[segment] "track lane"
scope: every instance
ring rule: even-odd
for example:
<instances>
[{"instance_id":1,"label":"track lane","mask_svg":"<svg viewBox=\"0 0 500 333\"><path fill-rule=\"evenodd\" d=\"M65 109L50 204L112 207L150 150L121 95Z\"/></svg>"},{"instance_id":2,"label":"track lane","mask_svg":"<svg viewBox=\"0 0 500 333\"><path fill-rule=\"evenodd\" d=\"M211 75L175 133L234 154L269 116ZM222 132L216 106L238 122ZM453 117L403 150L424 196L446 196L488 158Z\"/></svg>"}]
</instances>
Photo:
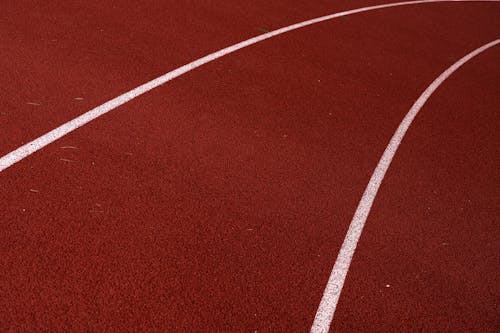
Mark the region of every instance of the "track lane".
<instances>
[{"instance_id":1,"label":"track lane","mask_svg":"<svg viewBox=\"0 0 500 333\"><path fill-rule=\"evenodd\" d=\"M23 249L25 264L16 268L9 299L19 298L10 315L23 325L29 325L20 306L25 300L46 306L35 310L42 325L81 329L88 325L98 328L155 327L185 329L229 329L236 327L277 330L308 328L334 257L320 253L336 253L357 200L380 153L374 147L381 149L408 107L389 110L383 106L370 116L356 111L386 98L401 106L408 104L390 92L397 87L405 97L426 87L426 81L414 78L401 88L399 82L408 76L408 55L420 54L421 75L432 79L447 61L426 48L433 44L435 29L421 30L420 43L416 46L410 34L404 44L383 43L378 37L385 27L361 36L355 32L368 20L363 16L340 31L336 51L326 53L309 34L329 40L331 27L321 27L301 36L286 38L275 47L291 52L279 53L272 48L255 48L242 55L188 76L126 108L123 113L112 114L61 142L61 146L79 146L79 151L48 149L46 158L30 157L30 165L6 171L10 207L5 216L18 219L6 228L9 247ZM479 38L471 29L461 40L439 50L440 55L460 54L466 44ZM405 53L390 58L395 69L390 75L383 66L394 51L403 48ZM400 12L402 22L422 22L434 11L425 9L425 15L413 19ZM440 38L451 37L457 25L442 25ZM288 77L299 66L308 66L307 76ZM57 323L50 312L67 314L68 323ZM335 235L323 231L333 228L332 221L345 221L345 226L335 223ZM375 26L386 19L385 14L369 21ZM468 20L460 10L455 19L462 24ZM436 59L436 67L426 68L426 59ZM262 59L283 65L270 69ZM331 110L339 111L332 122L327 122ZM59 158L74 159L76 163L59 163ZM356 91L363 99L341 94ZM175 326L167 327L168 318L176 318ZM386 37L399 36L395 28L391 30ZM344 138L356 137L361 141L348 143ZM347 66L343 61L348 54L353 63ZM30 223L18 220L25 212ZM35 184L41 196L29 191ZM39 286L28 291L19 286ZM352 44L352 37L359 37L359 44ZM186 91L196 92L195 98L186 95ZM23 203L35 203L27 211ZM308 51L301 50L305 39ZM54 272L47 272L45 267L54 267ZM240 222L253 222L249 227Z\"/></svg>"}]
</instances>

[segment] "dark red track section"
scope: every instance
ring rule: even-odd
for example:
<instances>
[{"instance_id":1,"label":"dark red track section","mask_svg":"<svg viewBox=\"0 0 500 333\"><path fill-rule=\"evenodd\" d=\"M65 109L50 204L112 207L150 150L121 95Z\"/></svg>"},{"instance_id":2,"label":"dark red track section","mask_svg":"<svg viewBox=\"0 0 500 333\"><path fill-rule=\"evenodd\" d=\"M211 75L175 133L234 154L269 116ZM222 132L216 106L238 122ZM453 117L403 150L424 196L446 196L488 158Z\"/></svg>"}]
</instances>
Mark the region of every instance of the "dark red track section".
<instances>
[{"instance_id":1,"label":"dark red track section","mask_svg":"<svg viewBox=\"0 0 500 333\"><path fill-rule=\"evenodd\" d=\"M387 9L350 16L291 32L234 53L167 83L74 132L0 173L0 331L230 331L301 332L309 330L334 262L354 212L372 172L395 129L418 96L443 71L467 53L500 36L498 3L441 3ZM331 329L338 332L459 331L495 332L499 327L498 245L498 107L500 103L500 47L496 47L473 59L442 85L413 123L383 183L351 267ZM368 1L299 1L292 6L282 1L256 1L234 4L150 1L130 7L128 0L113 2L113 6L91 1L42 4L12 1L2 5L5 17L1 19L0 155L6 153L107 100L194 59L260 33L259 28L270 30L333 12L367 5Z\"/></svg>"}]
</instances>

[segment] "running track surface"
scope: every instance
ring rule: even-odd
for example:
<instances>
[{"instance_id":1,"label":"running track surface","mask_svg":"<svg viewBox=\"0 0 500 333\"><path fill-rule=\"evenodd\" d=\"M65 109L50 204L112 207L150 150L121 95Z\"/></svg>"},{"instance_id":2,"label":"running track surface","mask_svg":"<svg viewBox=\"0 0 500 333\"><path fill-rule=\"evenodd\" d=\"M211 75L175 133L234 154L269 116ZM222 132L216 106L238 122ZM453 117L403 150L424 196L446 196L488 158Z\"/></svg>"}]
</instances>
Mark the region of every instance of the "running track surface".
<instances>
[{"instance_id":1,"label":"running track surface","mask_svg":"<svg viewBox=\"0 0 500 333\"><path fill-rule=\"evenodd\" d=\"M223 57L155 89L75 131L0 173L0 332L62 331L303 332L310 328L337 255L357 205L379 159L396 128L417 98L440 73L466 54L500 36L500 3L435 3L391 8L338 18L284 34ZM500 46L495 46L465 64L439 87L410 127L381 186L354 257L330 329L335 332L463 331L494 332L500 327L499 302L499 166ZM381 3L377 1L282 1L215 2L211 1L144 1L132 6L123 0L105 4L101 1L3 1L0 22L0 156L124 92L206 54L273 29L339 11Z\"/></svg>"}]
</instances>

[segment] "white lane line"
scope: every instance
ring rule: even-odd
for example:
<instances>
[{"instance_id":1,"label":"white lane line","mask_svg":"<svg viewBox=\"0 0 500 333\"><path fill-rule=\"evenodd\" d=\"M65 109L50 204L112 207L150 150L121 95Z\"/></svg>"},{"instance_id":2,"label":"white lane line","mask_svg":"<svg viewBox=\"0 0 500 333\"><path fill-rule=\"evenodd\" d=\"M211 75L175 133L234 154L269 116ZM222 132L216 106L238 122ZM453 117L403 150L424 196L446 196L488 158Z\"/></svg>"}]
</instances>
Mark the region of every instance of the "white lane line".
<instances>
[{"instance_id":1,"label":"white lane line","mask_svg":"<svg viewBox=\"0 0 500 333\"><path fill-rule=\"evenodd\" d=\"M325 289L313 323L311 329L311 333L328 333L333 317L345 280L350 265L357 245L374 200L385 175L399 146L412 122L421 109L429 98L440 85L461 66L482 52L500 43L500 38L479 48L468 54L455 63L434 80L422 94L413 105L400 124L390 141L378 163L374 171L356 210L332 271Z\"/></svg>"},{"instance_id":2,"label":"white lane line","mask_svg":"<svg viewBox=\"0 0 500 333\"><path fill-rule=\"evenodd\" d=\"M406 5L411 5L427 3L448 2L499 2L500 0L416 0L365 7L332 14L305 21L275 30L249 39L217 51L180 67L127 92L83 114L9 153L0 158L0 172L32 154L69 133L116 108L141 95L165 83L194 69L238 50L284 33L328 20L340 17L373 10Z\"/></svg>"}]
</instances>

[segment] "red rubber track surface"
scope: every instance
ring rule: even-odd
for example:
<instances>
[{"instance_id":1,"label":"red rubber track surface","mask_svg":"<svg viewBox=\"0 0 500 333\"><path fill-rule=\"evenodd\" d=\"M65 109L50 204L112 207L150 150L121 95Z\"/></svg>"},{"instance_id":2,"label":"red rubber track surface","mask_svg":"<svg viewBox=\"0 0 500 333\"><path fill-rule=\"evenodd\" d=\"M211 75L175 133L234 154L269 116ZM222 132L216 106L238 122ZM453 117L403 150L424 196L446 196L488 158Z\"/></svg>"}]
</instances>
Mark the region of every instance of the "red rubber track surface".
<instances>
[{"instance_id":1,"label":"red rubber track surface","mask_svg":"<svg viewBox=\"0 0 500 333\"><path fill-rule=\"evenodd\" d=\"M55 142L0 174L0 331L217 331L308 332L343 238L369 178L395 129L418 96L437 76L465 54L500 36L500 6L495 3L435 3L367 12L325 22L279 36L207 64L132 101ZM500 87L500 47L495 47L474 58L449 78L424 107L406 136L382 185L350 269L332 326L334 332L460 331L495 332L500 325L499 302L498 158ZM96 1L64 2L6 1L0 21L0 156L119 94L201 56L269 30L338 11L379 3L364 1L298 1L292 6L284 1L254 1L231 4L208 1L144 1L131 7L129 1L116 1L111 5Z\"/></svg>"}]
</instances>

